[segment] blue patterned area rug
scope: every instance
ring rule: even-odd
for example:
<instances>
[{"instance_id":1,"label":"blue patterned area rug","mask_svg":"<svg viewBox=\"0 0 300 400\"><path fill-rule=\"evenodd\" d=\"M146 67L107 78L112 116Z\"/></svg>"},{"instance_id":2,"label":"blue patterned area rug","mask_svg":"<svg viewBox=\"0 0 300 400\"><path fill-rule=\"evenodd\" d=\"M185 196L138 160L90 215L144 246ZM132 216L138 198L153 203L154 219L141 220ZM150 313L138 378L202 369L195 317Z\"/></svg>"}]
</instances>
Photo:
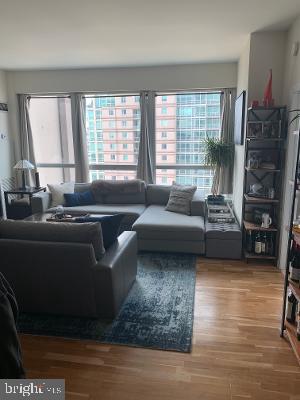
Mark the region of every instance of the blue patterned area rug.
<instances>
[{"instance_id":1,"label":"blue patterned area rug","mask_svg":"<svg viewBox=\"0 0 300 400\"><path fill-rule=\"evenodd\" d=\"M119 313L114 321L34 314L21 314L18 323L20 332L30 334L65 337L66 338L95 340L105 343L183 352L190 352L192 339L194 302L196 271L196 257L192 255L163 253L143 253L139 255L137 279Z\"/></svg>"}]
</instances>

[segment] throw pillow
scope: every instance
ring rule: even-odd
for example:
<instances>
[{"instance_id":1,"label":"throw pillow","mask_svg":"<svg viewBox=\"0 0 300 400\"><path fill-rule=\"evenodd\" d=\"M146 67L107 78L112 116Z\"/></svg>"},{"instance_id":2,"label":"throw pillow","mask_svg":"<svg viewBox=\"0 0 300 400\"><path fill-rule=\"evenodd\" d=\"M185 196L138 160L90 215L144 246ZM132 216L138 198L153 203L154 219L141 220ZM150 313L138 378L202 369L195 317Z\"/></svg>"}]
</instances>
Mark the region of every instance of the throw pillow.
<instances>
[{"instance_id":1,"label":"throw pillow","mask_svg":"<svg viewBox=\"0 0 300 400\"><path fill-rule=\"evenodd\" d=\"M74 189L75 183L73 182L68 182L66 183L58 184L52 185L54 184L47 184L48 188L51 193L52 200L51 207L55 207L59 205L65 205L65 203L64 194L69 193L74 193Z\"/></svg>"},{"instance_id":2,"label":"throw pillow","mask_svg":"<svg viewBox=\"0 0 300 400\"><path fill-rule=\"evenodd\" d=\"M90 205L95 204L95 200L93 195L91 191L87 191L83 192L67 193L64 194L65 204L66 207L70 207L86 205Z\"/></svg>"},{"instance_id":3,"label":"throw pillow","mask_svg":"<svg viewBox=\"0 0 300 400\"><path fill-rule=\"evenodd\" d=\"M123 214L117 214L115 215L100 215L94 216L92 215L88 217L77 217L75 221L80 223L89 222L96 222L96 221L100 222L102 230L103 241L105 249L108 249L117 239L119 234L121 222L125 215Z\"/></svg>"},{"instance_id":4,"label":"throw pillow","mask_svg":"<svg viewBox=\"0 0 300 400\"><path fill-rule=\"evenodd\" d=\"M173 183L170 194L169 200L165 208L165 210L173 212L187 215L191 215L191 201L195 192L197 188L196 186L188 186L178 185Z\"/></svg>"}]
</instances>

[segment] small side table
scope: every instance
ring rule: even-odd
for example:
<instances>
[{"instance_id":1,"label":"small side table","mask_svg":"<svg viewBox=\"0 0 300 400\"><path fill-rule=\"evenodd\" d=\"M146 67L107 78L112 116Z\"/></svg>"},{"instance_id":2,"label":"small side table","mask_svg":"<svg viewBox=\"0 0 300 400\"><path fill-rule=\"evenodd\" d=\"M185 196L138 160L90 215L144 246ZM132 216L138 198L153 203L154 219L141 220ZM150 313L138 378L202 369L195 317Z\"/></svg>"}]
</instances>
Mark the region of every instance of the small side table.
<instances>
[{"instance_id":1,"label":"small side table","mask_svg":"<svg viewBox=\"0 0 300 400\"><path fill-rule=\"evenodd\" d=\"M46 192L46 187L34 188L36 187L29 187L25 189L19 188L4 191L5 205L8 219L24 219L32 214L31 204L31 200L33 195L42 191ZM15 196L19 196L22 198L12 201L14 202L10 201L9 196L11 195ZM25 199L27 195L28 199Z\"/></svg>"}]
</instances>

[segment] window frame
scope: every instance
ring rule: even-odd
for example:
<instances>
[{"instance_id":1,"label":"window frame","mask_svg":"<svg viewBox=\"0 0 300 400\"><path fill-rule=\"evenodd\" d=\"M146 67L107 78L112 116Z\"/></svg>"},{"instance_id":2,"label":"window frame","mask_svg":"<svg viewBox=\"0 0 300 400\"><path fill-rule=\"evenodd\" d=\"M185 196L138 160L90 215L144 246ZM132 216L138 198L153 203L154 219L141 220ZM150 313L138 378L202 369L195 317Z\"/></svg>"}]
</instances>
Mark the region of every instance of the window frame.
<instances>
[{"instance_id":1,"label":"window frame","mask_svg":"<svg viewBox=\"0 0 300 400\"><path fill-rule=\"evenodd\" d=\"M168 127L163 126L162 121L166 119L166 115L161 113L156 121L155 144L155 152L157 161L155 167L156 173L156 179L158 176L158 170L160 174L167 170L184 170L188 171L195 170L213 171L213 167L203 164L184 164L180 163L170 164L163 162L159 162L160 158L158 152L163 150L157 146L160 146L162 140L168 143L168 137L166 138L162 136L163 130ZM156 109L167 107L165 96L180 95L199 94L204 96L206 107L209 108L214 105L211 98L209 102L206 95L222 94L222 90L215 90L198 90L180 91L160 92L156 92L156 97L161 96L161 102L155 104ZM181 130L181 132L190 130L192 133L193 138L191 144L196 142L200 145L202 141L200 133L197 138L193 134L196 128L200 132L204 127L200 128L200 119L203 117L199 108L199 115L183 116L182 114L181 118L192 121L190 128L181 129L177 126L177 122L176 120L175 132ZM216 131L221 129L219 128L207 128L205 123L205 136L207 137L209 131ZM194 103L193 100L193 96L191 96L190 101L185 102L183 106L192 107ZM219 118L221 124L221 110L219 117L217 116L207 115L205 119L214 119ZM178 155L176 147L175 154L176 161ZM157 131L161 132L157 138ZM197 123L199 126L196 127ZM199 122L196 122L197 119Z\"/></svg>"},{"instance_id":2,"label":"window frame","mask_svg":"<svg viewBox=\"0 0 300 400\"><path fill-rule=\"evenodd\" d=\"M122 142L128 140L129 136L128 131L122 130L125 128L129 129L128 126L127 121L132 120L134 125L134 120L140 119L140 108L138 113L133 112L131 117L129 117L129 113L127 112L128 106L127 97L134 97L133 101L133 105L140 107L140 102L136 100L141 98L139 93L130 93L106 94L85 94L84 97L89 98L107 98L109 97L120 98L120 106L119 106L121 110L126 109L126 116L120 112L119 120L122 121L121 126L123 121L126 121L126 126L117 127L108 129L114 129L114 138L110 138L110 140L115 140L117 137L118 130L119 128L120 142L123 144ZM130 171L137 172L137 163L130 163L123 159L123 155L118 162L118 164L114 164L106 162L98 163L89 163L89 171ZM133 152L134 150L134 144L140 141L136 139L136 131L138 130L140 135L140 129L133 129ZM116 113L114 109L113 117L116 117ZM126 137L122 136L126 132ZM124 117L128 119L124 120ZM126 108L124 106L126 103ZM111 108L114 107L110 105ZM109 132L109 137L111 134ZM118 158L116 156L116 161Z\"/></svg>"}]
</instances>

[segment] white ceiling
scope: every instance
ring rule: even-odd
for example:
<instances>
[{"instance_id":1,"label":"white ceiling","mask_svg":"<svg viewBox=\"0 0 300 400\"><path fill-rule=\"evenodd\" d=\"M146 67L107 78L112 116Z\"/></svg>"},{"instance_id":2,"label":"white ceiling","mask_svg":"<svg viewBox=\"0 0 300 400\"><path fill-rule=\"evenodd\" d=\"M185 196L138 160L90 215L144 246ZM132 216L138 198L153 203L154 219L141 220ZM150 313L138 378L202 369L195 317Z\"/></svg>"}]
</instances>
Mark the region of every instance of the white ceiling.
<instances>
[{"instance_id":1,"label":"white ceiling","mask_svg":"<svg viewBox=\"0 0 300 400\"><path fill-rule=\"evenodd\" d=\"M115 66L177 64L207 62L216 62L237 60L249 34L254 31L265 30L287 29L293 18L300 13L300 0L295 0L0 0L0 69L44 69Z\"/></svg>"}]
</instances>

